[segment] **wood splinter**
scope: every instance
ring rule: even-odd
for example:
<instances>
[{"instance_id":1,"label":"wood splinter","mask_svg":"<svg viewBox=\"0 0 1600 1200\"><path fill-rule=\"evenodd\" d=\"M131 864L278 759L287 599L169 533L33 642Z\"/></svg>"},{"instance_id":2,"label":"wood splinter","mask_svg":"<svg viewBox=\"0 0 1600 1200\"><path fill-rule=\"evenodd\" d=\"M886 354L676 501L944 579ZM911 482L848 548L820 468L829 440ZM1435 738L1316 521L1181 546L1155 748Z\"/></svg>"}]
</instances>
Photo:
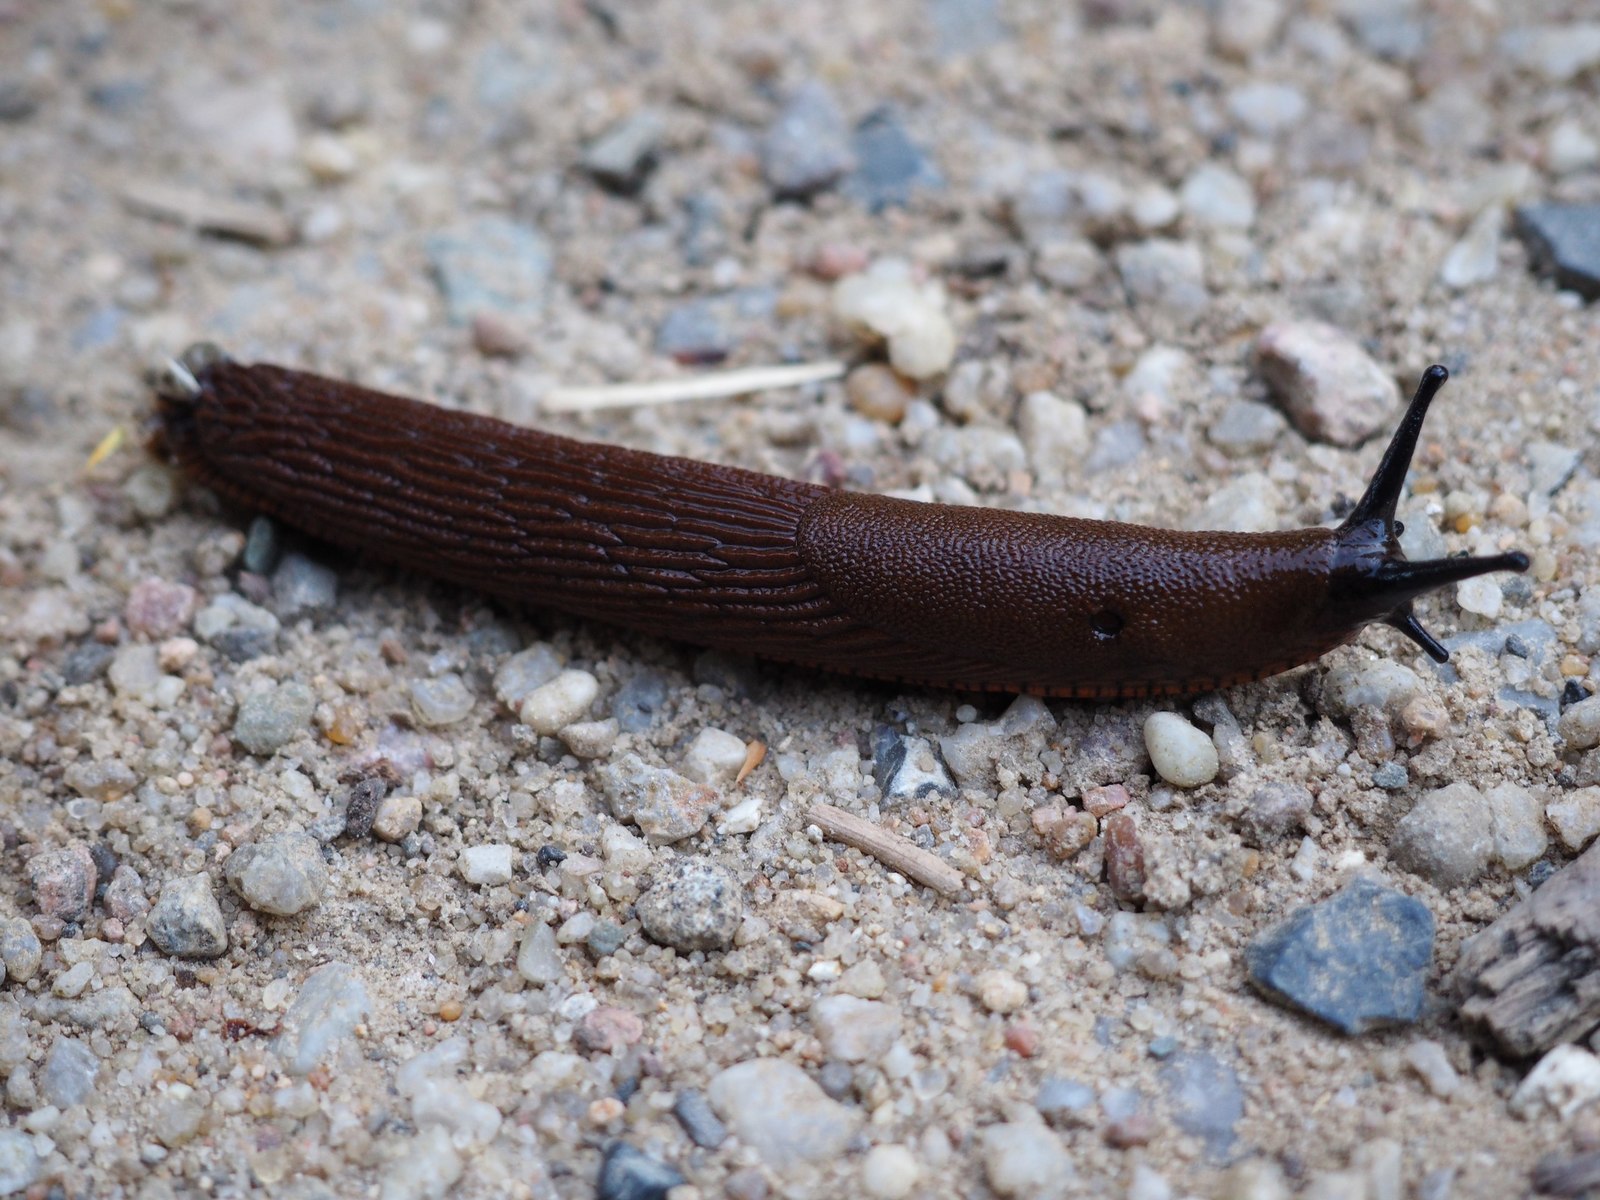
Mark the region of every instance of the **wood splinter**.
<instances>
[{"instance_id":1,"label":"wood splinter","mask_svg":"<svg viewBox=\"0 0 1600 1200\"><path fill-rule=\"evenodd\" d=\"M920 884L931 887L947 896L960 896L964 890L962 873L931 853L922 849L905 837L895 834L832 805L819 803L813 806L807 816L808 823L817 825L826 837L862 851L895 871Z\"/></svg>"}]
</instances>

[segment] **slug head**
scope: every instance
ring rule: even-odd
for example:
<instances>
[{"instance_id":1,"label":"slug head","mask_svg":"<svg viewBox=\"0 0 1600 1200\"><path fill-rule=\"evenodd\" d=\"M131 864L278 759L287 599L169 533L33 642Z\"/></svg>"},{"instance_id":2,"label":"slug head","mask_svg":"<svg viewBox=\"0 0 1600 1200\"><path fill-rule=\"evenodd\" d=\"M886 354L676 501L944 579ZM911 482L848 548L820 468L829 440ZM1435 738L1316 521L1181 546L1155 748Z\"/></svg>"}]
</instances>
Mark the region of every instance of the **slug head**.
<instances>
[{"instance_id":1,"label":"slug head","mask_svg":"<svg viewBox=\"0 0 1600 1200\"><path fill-rule=\"evenodd\" d=\"M1498 571L1525 571L1529 565L1528 555L1518 551L1492 556L1462 556L1413 562L1406 559L1398 542L1404 526L1394 518L1398 500L1429 406L1449 375L1445 367L1435 364L1427 370L1364 495L1336 533L1332 586L1334 602L1350 613L1356 624L1380 619L1415 641L1438 663L1448 661L1448 651L1422 627L1412 612L1414 598L1451 583Z\"/></svg>"}]
</instances>

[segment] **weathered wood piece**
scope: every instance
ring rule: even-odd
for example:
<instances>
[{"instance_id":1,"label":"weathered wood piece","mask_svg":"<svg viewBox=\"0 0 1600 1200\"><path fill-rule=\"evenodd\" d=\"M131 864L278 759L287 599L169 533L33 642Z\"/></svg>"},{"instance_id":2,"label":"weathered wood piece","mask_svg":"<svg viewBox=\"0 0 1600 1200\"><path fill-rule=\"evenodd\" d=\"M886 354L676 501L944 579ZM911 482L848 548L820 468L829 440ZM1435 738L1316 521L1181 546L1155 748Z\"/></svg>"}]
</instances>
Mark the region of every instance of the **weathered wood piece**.
<instances>
[{"instance_id":1,"label":"weathered wood piece","mask_svg":"<svg viewBox=\"0 0 1600 1200\"><path fill-rule=\"evenodd\" d=\"M1453 976L1463 1022L1485 1034L1507 1057L1533 1057L1561 1043L1579 1040L1600 1023L1600 842L1596 844L1531 895L1465 944Z\"/></svg>"}]
</instances>

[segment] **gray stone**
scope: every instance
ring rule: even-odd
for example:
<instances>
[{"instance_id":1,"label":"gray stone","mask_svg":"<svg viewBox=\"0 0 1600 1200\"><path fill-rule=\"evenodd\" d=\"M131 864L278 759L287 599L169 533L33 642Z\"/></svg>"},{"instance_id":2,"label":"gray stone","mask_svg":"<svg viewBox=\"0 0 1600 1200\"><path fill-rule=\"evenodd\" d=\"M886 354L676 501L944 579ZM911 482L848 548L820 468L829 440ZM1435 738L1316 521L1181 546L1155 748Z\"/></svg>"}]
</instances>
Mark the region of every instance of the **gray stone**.
<instances>
[{"instance_id":1,"label":"gray stone","mask_svg":"<svg viewBox=\"0 0 1600 1200\"><path fill-rule=\"evenodd\" d=\"M329 876L317 839L301 832L284 832L240 847L227 860L224 872L228 885L253 909L279 916L293 916L320 903L329 888Z\"/></svg>"},{"instance_id":2,"label":"gray stone","mask_svg":"<svg viewBox=\"0 0 1600 1200\"><path fill-rule=\"evenodd\" d=\"M777 296L772 288L754 287L684 301L670 309L657 329L655 343L657 351L680 362L694 364L718 362L730 353L750 326L768 321L774 312Z\"/></svg>"},{"instance_id":3,"label":"gray stone","mask_svg":"<svg viewBox=\"0 0 1600 1200\"><path fill-rule=\"evenodd\" d=\"M322 966L309 975L283 1017L280 1030L273 1043L273 1048L283 1059L287 1070L294 1075L306 1075L340 1045L369 1014L370 1005L363 983L353 967L340 961Z\"/></svg>"},{"instance_id":4,"label":"gray stone","mask_svg":"<svg viewBox=\"0 0 1600 1200\"><path fill-rule=\"evenodd\" d=\"M665 1200L669 1191L687 1182L680 1172L619 1140L611 1143L605 1151L597 1184L598 1200Z\"/></svg>"},{"instance_id":5,"label":"gray stone","mask_svg":"<svg viewBox=\"0 0 1600 1200\"><path fill-rule=\"evenodd\" d=\"M1009 32L1002 17L999 0L926 0L926 11L934 31L935 51L942 58L948 59L977 54L1007 39Z\"/></svg>"},{"instance_id":6,"label":"gray stone","mask_svg":"<svg viewBox=\"0 0 1600 1200\"><path fill-rule=\"evenodd\" d=\"M1159 1070L1159 1079L1166 1090L1169 1109L1174 1124L1185 1133L1200 1139L1211 1157L1221 1159L1226 1156L1235 1139L1235 1126L1244 1113L1244 1094L1236 1071L1206 1051L1174 1053Z\"/></svg>"},{"instance_id":7,"label":"gray stone","mask_svg":"<svg viewBox=\"0 0 1600 1200\"><path fill-rule=\"evenodd\" d=\"M645 933L654 940L684 952L722 950L730 947L743 915L743 891L737 879L725 868L704 858L683 858L668 868L636 903L636 911Z\"/></svg>"},{"instance_id":8,"label":"gray stone","mask_svg":"<svg viewBox=\"0 0 1600 1200\"><path fill-rule=\"evenodd\" d=\"M861 203L871 212L878 212L890 206L907 204L917 192L942 187L943 179L921 148L911 139L893 107L886 107L869 114L856 127L852 141L856 167L841 186L843 193Z\"/></svg>"},{"instance_id":9,"label":"gray stone","mask_svg":"<svg viewBox=\"0 0 1600 1200\"><path fill-rule=\"evenodd\" d=\"M63 682L73 687L94 681L105 673L115 654L113 647L96 642L89 642L73 649L64 660L61 669Z\"/></svg>"},{"instance_id":10,"label":"gray stone","mask_svg":"<svg viewBox=\"0 0 1600 1200\"><path fill-rule=\"evenodd\" d=\"M768 183L779 197L804 198L830 187L855 165L848 125L830 90L820 82L810 81L796 90L767 132L762 145L762 171Z\"/></svg>"},{"instance_id":11,"label":"gray stone","mask_svg":"<svg viewBox=\"0 0 1600 1200\"><path fill-rule=\"evenodd\" d=\"M88 913L93 900L97 877L97 871L88 846L78 840L63 847L37 854L28 860L26 869L36 903L43 914L65 922L81 922Z\"/></svg>"},{"instance_id":12,"label":"gray stone","mask_svg":"<svg viewBox=\"0 0 1600 1200\"><path fill-rule=\"evenodd\" d=\"M164 886L148 917L148 931L153 942L167 954L183 958L211 959L221 956L228 949L228 935L221 910L213 893L209 879L204 873L170 880Z\"/></svg>"},{"instance_id":13,"label":"gray stone","mask_svg":"<svg viewBox=\"0 0 1600 1200\"><path fill-rule=\"evenodd\" d=\"M624 117L612 125L587 147L581 159L582 168L606 187L627 194L635 193L655 166L665 125L660 113L650 109L642 109Z\"/></svg>"},{"instance_id":14,"label":"gray stone","mask_svg":"<svg viewBox=\"0 0 1600 1200\"><path fill-rule=\"evenodd\" d=\"M1424 904L1397 891L1360 878L1329 899L1301 908L1257 937L1247 948L1246 961L1251 981L1271 997L1320 1019L1349 1034L1358 1034L1379 1026L1412 1023L1420 1017L1434 937L1434 920Z\"/></svg>"},{"instance_id":15,"label":"gray stone","mask_svg":"<svg viewBox=\"0 0 1600 1200\"><path fill-rule=\"evenodd\" d=\"M691 1089L678 1092L673 1107L673 1112L687 1135L696 1145L708 1149L717 1149L727 1138L727 1127L716 1115L703 1092Z\"/></svg>"},{"instance_id":16,"label":"gray stone","mask_svg":"<svg viewBox=\"0 0 1600 1200\"><path fill-rule=\"evenodd\" d=\"M1212 443L1229 455L1254 456L1270 448L1288 425L1280 411L1256 401L1240 399L1230 403L1209 430L1207 436Z\"/></svg>"},{"instance_id":17,"label":"gray stone","mask_svg":"<svg viewBox=\"0 0 1600 1200\"><path fill-rule=\"evenodd\" d=\"M846 1062L875 1062L886 1055L900 1033L901 1017L899 1009L891 1004L843 994L834 994L818 998L812 1006L811 1017L813 1028L826 1053L832 1058Z\"/></svg>"},{"instance_id":18,"label":"gray stone","mask_svg":"<svg viewBox=\"0 0 1600 1200\"><path fill-rule=\"evenodd\" d=\"M1249 796L1239 818L1242 830L1260 843L1295 832L1303 827L1304 819L1311 811L1313 800L1311 793L1302 785L1285 781L1269 781L1256 788Z\"/></svg>"},{"instance_id":19,"label":"gray stone","mask_svg":"<svg viewBox=\"0 0 1600 1200\"><path fill-rule=\"evenodd\" d=\"M100 1060L88 1046L74 1038L59 1035L51 1044L40 1072L39 1080L40 1088L48 1102L62 1109L84 1103L92 1093L100 1070Z\"/></svg>"},{"instance_id":20,"label":"gray stone","mask_svg":"<svg viewBox=\"0 0 1600 1200\"><path fill-rule=\"evenodd\" d=\"M427 727L434 728L456 724L470 715L476 699L458 674L448 672L435 678L415 680L411 686L411 708L419 723Z\"/></svg>"},{"instance_id":21,"label":"gray stone","mask_svg":"<svg viewBox=\"0 0 1600 1200\"><path fill-rule=\"evenodd\" d=\"M1396 384L1353 338L1336 328L1319 322L1297 321L1271 324L1259 334L1256 347L1260 371L1274 398L1306 437L1346 447L1355 447L1385 427L1392 418L1401 398Z\"/></svg>"},{"instance_id":22,"label":"gray stone","mask_svg":"<svg viewBox=\"0 0 1600 1200\"><path fill-rule=\"evenodd\" d=\"M232 731L233 740L248 752L264 756L272 754L307 726L315 709L316 699L310 688L299 682L291 681L248 696L240 703Z\"/></svg>"},{"instance_id":23,"label":"gray stone","mask_svg":"<svg viewBox=\"0 0 1600 1200\"><path fill-rule=\"evenodd\" d=\"M42 946L39 938L25 918L18 917L0 921L0 963L4 964L6 978L19 982L30 980L36 975L42 963Z\"/></svg>"},{"instance_id":24,"label":"gray stone","mask_svg":"<svg viewBox=\"0 0 1600 1200\"><path fill-rule=\"evenodd\" d=\"M731 1126L735 1134L775 1171L786 1171L805 1163L831 1162L843 1152L860 1123L862 1114L833 1100L798 1067L782 1059L766 1058L738 1063L721 1071L708 1083L707 1096L719 1116Z\"/></svg>"},{"instance_id":25,"label":"gray stone","mask_svg":"<svg viewBox=\"0 0 1600 1200\"><path fill-rule=\"evenodd\" d=\"M662 676L652 670L643 670L629 677L611 698L611 715L617 720L620 730L627 733L641 733L647 731L659 719L668 695L667 682Z\"/></svg>"},{"instance_id":26,"label":"gray stone","mask_svg":"<svg viewBox=\"0 0 1600 1200\"><path fill-rule=\"evenodd\" d=\"M538 231L502 215L486 214L458 223L427 238L426 253L453 323L467 325L478 312L491 311L506 315L537 316L544 307L547 286L552 267L552 255L547 239Z\"/></svg>"},{"instance_id":27,"label":"gray stone","mask_svg":"<svg viewBox=\"0 0 1600 1200\"><path fill-rule=\"evenodd\" d=\"M1034 1108L1051 1124L1058 1127L1084 1126L1093 1124L1097 1110L1097 1095L1094 1088L1079 1081L1050 1075L1042 1082L1034 1099Z\"/></svg>"},{"instance_id":28,"label":"gray stone","mask_svg":"<svg viewBox=\"0 0 1600 1200\"><path fill-rule=\"evenodd\" d=\"M621 820L635 823L651 844L662 845L679 841L699 831L722 802L718 791L664 768L647 765L637 754L630 753L596 770L596 781L614 816Z\"/></svg>"},{"instance_id":29,"label":"gray stone","mask_svg":"<svg viewBox=\"0 0 1600 1200\"><path fill-rule=\"evenodd\" d=\"M283 555L272 575L274 604L278 616L285 618L305 613L323 612L332 608L337 598L338 574L331 568L296 552L291 552Z\"/></svg>"},{"instance_id":30,"label":"gray stone","mask_svg":"<svg viewBox=\"0 0 1600 1200\"><path fill-rule=\"evenodd\" d=\"M1491 823L1486 817L1486 805L1482 792L1468 783L1457 782L1424 794L1398 824L1388 849L1394 862L1445 889L1461 886L1477 878L1488 868L1495 846Z\"/></svg>"},{"instance_id":31,"label":"gray stone","mask_svg":"<svg viewBox=\"0 0 1600 1200\"><path fill-rule=\"evenodd\" d=\"M1529 256L1537 270L1552 276L1559 286L1574 291L1591 300L1600 297L1600 204L1552 204L1525 205L1516 211L1515 232L1527 247Z\"/></svg>"}]
</instances>

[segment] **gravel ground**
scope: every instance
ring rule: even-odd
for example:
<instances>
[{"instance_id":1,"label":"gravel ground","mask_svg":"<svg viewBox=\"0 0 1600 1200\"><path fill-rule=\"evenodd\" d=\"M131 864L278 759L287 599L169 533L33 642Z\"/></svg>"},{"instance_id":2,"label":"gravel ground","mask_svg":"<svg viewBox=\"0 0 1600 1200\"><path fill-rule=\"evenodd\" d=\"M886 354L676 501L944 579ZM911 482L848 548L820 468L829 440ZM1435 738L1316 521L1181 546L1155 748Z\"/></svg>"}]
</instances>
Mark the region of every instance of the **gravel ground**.
<instances>
[{"instance_id":1,"label":"gravel ground","mask_svg":"<svg viewBox=\"0 0 1600 1200\"><path fill-rule=\"evenodd\" d=\"M1600 597L1593 551L1600 543L1600 348L1582 245L1600 202L1600 28L1584 4L1456 0L692 3L238 4L0 0L0 1076L0 1193L35 1196L1022 1197L1508 1197L1540 1178L1575 1195L1600 1135L1600 1061L1583 1044L1600 1011L1518 1041L1460 1006L1462 945L1553 877L1600 832ZM1363 488L1405 393L1430 361L1452 368L1402 504L1410 553L1528 551L1532 571L1463 585L1420 606L1456 656L1445 670L1382 627L1304 670L1188 703L1048 704L842 682L523 610L335 554L193 489L142 452L147 368L195 340L569 433L867 490L1188 527L1279 528L1330 521ZM737 400L557 415L555 390L839 357L849 378ZM823 803L863 821L901 860L844 846ZM1577 229L1553 283L1540 230Z\"/></svg>"}]
</instances>

